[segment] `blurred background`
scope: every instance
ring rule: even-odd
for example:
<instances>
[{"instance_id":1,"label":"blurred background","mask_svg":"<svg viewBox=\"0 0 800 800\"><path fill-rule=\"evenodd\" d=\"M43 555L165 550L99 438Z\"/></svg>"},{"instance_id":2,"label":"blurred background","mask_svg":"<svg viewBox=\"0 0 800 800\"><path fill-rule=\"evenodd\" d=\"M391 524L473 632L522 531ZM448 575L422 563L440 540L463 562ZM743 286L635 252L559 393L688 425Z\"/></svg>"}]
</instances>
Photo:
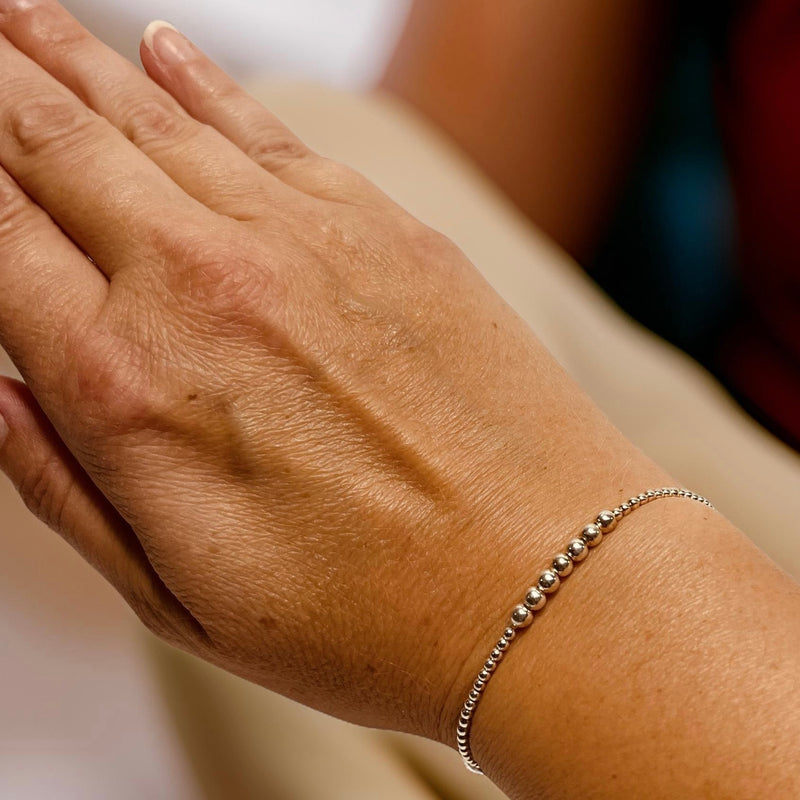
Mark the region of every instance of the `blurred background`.
<instances>
[{"instance_id":1,"label":"blurred background","mask_svg":"<svg viewBox=\"0 0 800 800\"><path fill-rule=\"evenodd\" d=\"M363 88L375 83L387 63L410 5L410 0L293 0L289 2L274 0L138 0L134 4L116 0L68 0L64 4L98 36L138 64L138 41L142 30L153 19L166 19L192 38L240 81L262 75L319 81L345 88Z\"/></svg>"}]
</instances>

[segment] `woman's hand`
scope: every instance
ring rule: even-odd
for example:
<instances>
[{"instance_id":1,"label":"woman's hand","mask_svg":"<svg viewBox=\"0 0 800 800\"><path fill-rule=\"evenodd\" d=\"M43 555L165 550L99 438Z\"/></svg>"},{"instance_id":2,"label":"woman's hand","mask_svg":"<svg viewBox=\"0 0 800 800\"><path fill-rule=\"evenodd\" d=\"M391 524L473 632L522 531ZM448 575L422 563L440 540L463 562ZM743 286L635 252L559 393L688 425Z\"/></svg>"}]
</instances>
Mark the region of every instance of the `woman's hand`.
<instances>
[{"instance_id":1,"label":"woman's hand","mask_svg":"<svg viewBox=\"0 0 800 800\"><path fill-rule=\"evenodd\" d=\"M175 31L151 26L141 49L147 76L90 36L54 1L21 0L0 5L0 337L30 388L5 380L0 387L0 410L11 428L0 461L31 508L72 543L112 582L152 630L187 650L310 705L345 718L448 739L463 691L493 632L531 574L531 562L519 559L525 534L544 536L539 556L565 537L559 521L582 522L582 510L613 501L604 479L595 501L590 478L603 474L619 481L620 496L660 478L574 388L521 323L452 244L416 221L355 172L313 153ZM639 465L636 481L621 480L616 463ZM581 506L569 518L570 500L582 494Z\"/></svg>"},{"instance_id":2,"label":"woman's hand","mask_svg":"<svg viewBox=\"0 0 800 800\"><path fill-rule=\"evenodd\" d=\"M9 423L0 462L32 509L73 544L113 583L152 630L181 647L297 700L353 721L410 731L452 743L459 706L508 612L550 556L598 510L669 479L607 423L453 245L411 218L358 175L309 151L174 31L150 28L141 54L149 78L90 37L53 1L0 2L0 338L29 385L0 380L0 415ZM512 797L797 797L800 669L800 590L724 520L694 503L673 501L638 511L544 613L501 668L481 704L471 745L484 770Z\"/></svg>"}]
</instances>

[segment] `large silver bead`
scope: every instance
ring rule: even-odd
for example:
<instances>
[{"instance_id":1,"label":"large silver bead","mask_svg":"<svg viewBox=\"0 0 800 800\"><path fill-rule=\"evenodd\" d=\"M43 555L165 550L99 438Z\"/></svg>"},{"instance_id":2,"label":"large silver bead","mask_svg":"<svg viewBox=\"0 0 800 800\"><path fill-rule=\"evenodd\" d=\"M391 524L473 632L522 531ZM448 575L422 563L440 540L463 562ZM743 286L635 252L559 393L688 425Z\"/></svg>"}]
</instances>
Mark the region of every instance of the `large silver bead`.
<instances>
[{"instance_id":1,"label":"large silver bead","mask_svg":"<svg viewBox=\"0 0 800 800\"><path fill-rule=\"evenodd\" d=\"M513 628L524 628L530 625L533 620L533 613L524 605L520 604L514 608L511 614L511 624Z\"/></svg>"},{"instance_id":2,"label":"large silver bead","mask_svg":"<svg viewBox=\"0 0 800 800\"><path fill-rule=\"evenodd\" d=\"M588 555L588 547L586 543L583 539L577 538L569 542L567 546L566 551L570 558L575 562L579 562L585 559Z\"/></svg>"},{"instance_id":3,"label":"large silver bead","mask_svg":"<svg viewBox=\"0 0 800 800\"><path fill-rule=\"evenodd\" d=\"M553 558L552 567L555 572L562 578L567 576L573 571L573 563L570 557L564 553L559 553Z\"/></svg>"},{"instance_id":4,"label":"large silver bead","mask_svg":"<svg viewBox=\"0 0 800 800\"><path fill-rule=\"evenodd\" d=\"M546 598L543 592L537 587L530 587L526 593L524 604L529 608L535 611L541 610L544 606L546 602Z\"/></svg>"},{"instance_id":5,"label":"large silver bead","mask_svg":"<svg viewBox=\"0 0 800 800\"><path fill-rule=\"evenodd\" d=\"M589 547L593 547L599 544L602 540L603 534L599 526L593 523L590 523L583 528L581 536Z\"/></svg>"},{"instance_id":6,"label":"large silver bead","mask_svg":"<svg viewBox=\"0 0 800 800\"><path fill-rule=\"evenodd\" d=\"M555 592L560 587L560 579L557 573L550 569L542 571L537 583L539 589L543 592L547 594Z\"/></svg>"},{"instance_id":7,"label":"large silver bead","mask_svg":"<svg viewBox=\"0 0 800 800\"><path fill-rule=\"evenodd\" d=\"M610 532L614 530L617 524L617 519L611 511L605 510L597 514L596 523L600 528L603 533Z\"/></svg>"}]
</instances>

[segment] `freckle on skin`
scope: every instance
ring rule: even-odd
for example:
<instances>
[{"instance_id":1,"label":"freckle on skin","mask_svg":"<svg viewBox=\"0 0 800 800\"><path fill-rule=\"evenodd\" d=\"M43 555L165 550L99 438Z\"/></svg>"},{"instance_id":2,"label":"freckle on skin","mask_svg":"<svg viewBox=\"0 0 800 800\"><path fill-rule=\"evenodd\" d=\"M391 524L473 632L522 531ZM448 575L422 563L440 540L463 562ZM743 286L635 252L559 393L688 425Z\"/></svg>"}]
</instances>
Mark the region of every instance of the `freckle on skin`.
<instances>
[{"instance_id":1,"label":"freckle on skin","mask_svg":"<svg viewBox=\"0 0 800 800\"><path fill-rule=\"evenodd\" d=\"M276 624L274 619L266 615L259 618L259 624L265 629L270 630L275 628Z\"/></svg>"},{"instance_id":2,"label":"freckle on skin","mask_svg":"<svg viewBox=\"0 0 800 800\"><path fill-rule=\"evenodd\" d=\"M192 393L187 396L187 400L190 401L196 400L198 396L196 393Z\"/></svg>"}]
</instances>

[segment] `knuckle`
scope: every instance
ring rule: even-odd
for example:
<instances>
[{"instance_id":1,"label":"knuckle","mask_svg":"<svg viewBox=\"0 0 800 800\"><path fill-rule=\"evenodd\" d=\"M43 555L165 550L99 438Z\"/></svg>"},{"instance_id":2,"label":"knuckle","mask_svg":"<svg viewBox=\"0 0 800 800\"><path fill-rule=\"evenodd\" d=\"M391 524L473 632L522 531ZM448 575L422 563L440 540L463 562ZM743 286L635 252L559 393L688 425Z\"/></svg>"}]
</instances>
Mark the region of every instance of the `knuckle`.
<instances>
[{"instance_id":1,"label":"knuckle","mask_svg":"<svg viewBox=\"0 0 800 800\"><path fill-rule=\"evenodd\" d=\"M169 102L159 97L151 96L124 103L127 109L122 127L122 131L127 138L142 147L163 143L169 143L186 138L191 132L191 125L187 117Z\"/></svg>"},{"instance_id":2,"label":"knuckle","mask_svg":"<svg viewBox=\"0 0 800 800\"><path fill-rule=\"evenodd\" d=\"M87 107L74 99L56 93L44 94L40 92L23 97L10 105L6 118L7 133L18 152L26 156L36 156L46 152L74 147L80 140L91 141L90 129L94 122L94 116Z\"/></svg>"},{"instance_id":3,"label":"knuckle","mask_svg":"<svg viewBox=\"0 0 800 800\"><path fill-rule=\"evenodd\" d=\"M235 241L200 235L173 245L169 258L172 267L165 276L169 296L178 298L190 313L203 315L215 320L242 321L249 319L257 325L264 324L270 315L269 310L275 300L279 285L274 271L263 255L258 257L249 253L247 247Z\"/></svg>"},{"instance_id":4,"label":"knuckle","mask_svg":"<svg viewBox=\"0 0 800 800\"><path fill-rule=\"evenodd\" d=\"M371 198L375 193L375 187L355 170L342 163L327 158L317 157L309 165L307 173L313 184L313 194L322 199L350 199L360 195L365 199Z\"/></svg>"},{"instance_id":5,"label":"knuckle","mask_svg":"<svg viewBox=\"0 0 800 800\"><path fill-rule=\"evenodd\" d=\"M311 152L303 143L288 131L268 129L249 148L248 155L258 164L271 171L277 170L284 166L303 159Z\"/></svg>"},{"instance_id":6,"label":"knuckle","mask_svg":"<svg viewBox=\"0 0 800 800\"><path fill-rule=\"evenodd\" d=\"M411 223L404 228L405 240L411 252L415 254L419 263L427 268L431 265L446 262L456 249L454 244L446 235L411 218L407 221Z\"/></svg>"},{"instance_id":7,"label":"knuckle","mask_svg":"<svg viewBox=\"0 0 800 800\"><path fill-rule=\"evenodd\" d=\"M154 371L152 363L157 357L156 348L147 346L106 329L86 338L73 358L74 368L70 373L70 384L63 393L68 402L79 404L83 409L83 425L90 439L94 433L99 438L124 434L145 426L154 417L161 402L159 390L153 378Z\"/></svg>"}]
</instances>

